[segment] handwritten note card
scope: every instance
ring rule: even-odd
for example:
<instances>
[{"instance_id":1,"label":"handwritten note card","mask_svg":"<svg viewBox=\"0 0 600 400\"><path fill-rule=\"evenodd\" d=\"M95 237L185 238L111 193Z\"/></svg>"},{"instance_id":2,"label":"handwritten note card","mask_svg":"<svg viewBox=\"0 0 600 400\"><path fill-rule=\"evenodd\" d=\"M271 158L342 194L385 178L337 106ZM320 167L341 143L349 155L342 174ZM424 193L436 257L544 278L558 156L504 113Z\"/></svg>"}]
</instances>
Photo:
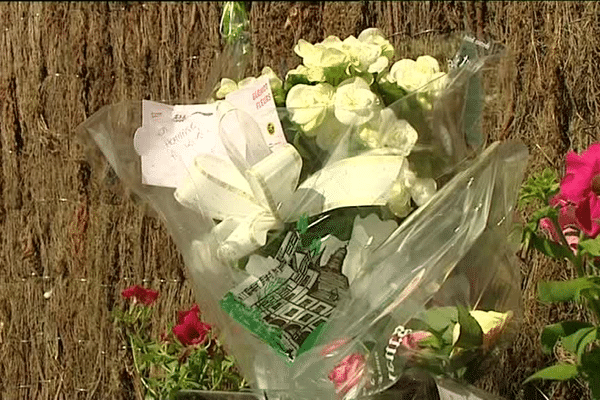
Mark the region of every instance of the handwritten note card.
<instances>
[{"instance_id":1,"label":"handwritten note card","mask_svg":"<svg viewBox=\"0 0 600 400\"><path fill-rule=\"evenodd\" d=\"M220 118L217 103L189 105L170 105L144 100L142 106L142 125L137 131L134 138L134 146L137 152L141 156L143 184L177 188L187 176L196 156L200 154L211 154L225 158L229 158L219 136L219 122ZM273 149L286 143L285 137L277 113L268 78L256 79L256 82L230 94L225 99L232 107L242 110L251 116L260 128L260 133L269 147ZM235 135L235 146L240 150L240 154L245 155L246 140L252 140L252 137L245 139L245 135ZM242 131L244 125L235 128Z\"/></svg>"}]
</instances>

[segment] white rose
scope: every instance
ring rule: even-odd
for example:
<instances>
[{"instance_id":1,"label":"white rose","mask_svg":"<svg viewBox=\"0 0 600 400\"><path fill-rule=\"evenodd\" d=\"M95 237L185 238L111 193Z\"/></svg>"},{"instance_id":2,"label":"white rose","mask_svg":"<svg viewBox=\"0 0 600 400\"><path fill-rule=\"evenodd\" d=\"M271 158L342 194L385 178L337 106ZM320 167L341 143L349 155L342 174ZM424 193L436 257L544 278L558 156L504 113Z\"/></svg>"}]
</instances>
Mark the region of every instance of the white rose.
<instances>
[{"instance_id":1,"label":"white rose","mask_svg":"<svg viewBox=\"0 0 600 400\"><path fill-rule=\"evenodd\" d=\"M238 84L234 81L228 78L223 78L221 81L220 86L215 95L217 99L224 99L226 95L237 90L238 88Z\"/></svg>"},{"instance_id":2,"label":"white rose","mask_svg":"<svg viewBox=\"0 0 600 400\"><path fill-rule=\"evenodd\" d=\"M399 217L406 217L411 210L410 199L412 199L418 207L422 206L434 195L437 189L435 180L428 178L417 178L412 170L411 172L407 160L402 168L398 178L394 183L389 195L388 206L393 213Z\"/></svg>"},{"instance_id":3,"label":"white rose","mask_svg":"<svg viewBox=\"0 0 600 400\"><path fill-rule=\"evenodd\" d=\"M324 83L320 83L316 85L309 85L299 84L292 87L288 93L286 101L286 106L289 112L291 120L300 125L307 135L323 122L329 108L333 105L334 89L331 85Z\"/></svg>"},{"instance_id":4,"label":"white rose","mask_svg":"<svg viewBox=\"0 0 600 400\"><path fill-rule=\"evenodd\" d=\"M330 154L335 149L343 135L348 132L349 127L340 123L330 110L326 114L324 119L321 124L316 127L311 131L307 132L307 135L315 137L315 142L320 148L329 152Z\"/></svg>"},{"instance_id":5,"label":"white rose","mask_svg":"<svg viewBox=\"0 0 600 400\"><path fill-rule=\"evenodd\" d=\"M372 92L367 82L363 79L359 77L355 77L346 80L340 84L335 92L334 99L334 110L336 118L345 125L360 125L368 122L378 113L381 107L381 102L377 95Z\"/></svg>"},{"instance_id":6,"label":"white rose","mask_svg":"<svg viewBox=\"0 0 600 400\"><path fill-rule=\"evenodd\" d=\"M310 68L330 68L345 65L348 61L347 56L341 47L341 41L337 37L330 36L321 43L314 45L301 38L294 49L295 53L303 59L303 64Z\"/></svg>"},{"instance_id":7,"label":"white rose","mask_svg":"<svg viewBox=\"0 0 600 400\"><path fill-rule=\"evenodd\" d=\"M392 44L386 39L381 31L377 28L368 28L359 34L358 39L363 42L378 45L381 49L381 54L390 60L394 57L394 48Z\"/></svg>"},{"instance_id":8,"label":"white rose","mask_svg":"<svg viewBox=\"0 0 600 400\"><path fill-rule=\"evenodd\" d=\"M390 210L398 217L403 218L407 216L410 212L412 208L410 202L411 196L407 186L406 186L402 180L397 180L392 187L390 193L390 197L387 203Z\"/></svg>"},{"instance_id":9,"label":"white rose","mask_svg":"<svg viewBox=\"0 0 600 400\"><path fill-rule=\"evenodd\" d=\"M252 77L247 77L238 82L238 89L242 89L243 88L251 85L256 82L256 78Z\"/></svg>"},{"instance_id":10,"label":"white rose","mask_svg":"<svg viewBox=\"0 0 600 400\"><path fill-rule=\"evenodd\" d=\"M359 138L368 146L372 148L388 147L397 150L398 154L405 157L409 155L418 139L418 133L408 121L398 118L390 108L384 108L377 118L361 127L358 133Z\"/></svg>"},{"instance_id":11,"label":"white rose","mask_svg":"<svg viewBox=\"0 0 600 400\"><path fill-rule=\"evenodd\" d=\"M386 108L381 113L381 124L380 128L381 136L381 144L387 147L391 147L399 151L402 156L408 156L412 150L418 139L418 133L409 122L403 119L399 119L395 114L392 109Z\"/></svg>"},{"instance_id":12,"label":"white rose","mask_svg":"<svg viewBox=\"0 0 600 400\"><path fill-rule=\"evenodd\" d=\"M286 75L286 80L294 75L302 76L310 82L324 82L326 79L323 68L309 68L301 64L296 68L288 71Z\"/></svg>"},{"instance_id":13,"label":"white rose","mask_svg":"<svg viewBox=\"0 0 600 400\"><path fill-rule=\"evenodd\" d=\"M435 194L437 189L437 185L434 179L430 178L417 178L413 171L407 169L405 172L404 181L407 186L410 193L411 197L417 206L422 206Z\"/></svg>"},{"instance_id":14,"label":"white rose","mask_svg":"<svg viewBox=\"0 0 600 400\"><path fill-rule=\"evenodd\" d=\"M430 56L420 56L417 60L405 59L400 60L393 64L387 77L387 81L396 83L400 87L409 92L415 91L422 88L431 81L439 79L445 75L440 70L437 60Z\"/></svg>"},{"instance_id":15,"label":"white rose","mask_svg":"<svg viewBox=\"0 0 600 400\"><path fill-rule=\"evenodd\" d=\"M343 47L350 60L349 68L351 67L360 73L377 73L383 71L387 66L389 61L388 58L381 55L381 48L377 45L361 41L352 36L350 36L343 41ZM352 73L348 69L347 73Z\"/></svg>"},{"instance_id":16,"label":"white rose","mask_svg":"<svg viewBox=\"0 0 600 400\"><path fill-rule=\"evenodd\" d=\"M270 67L266 66L265 66L261 72L261 77L266 75L269 79L269 83L273 92L284 89L283 88L283 84L282 80L278 77Z\"/></svg>"}]
</instances>

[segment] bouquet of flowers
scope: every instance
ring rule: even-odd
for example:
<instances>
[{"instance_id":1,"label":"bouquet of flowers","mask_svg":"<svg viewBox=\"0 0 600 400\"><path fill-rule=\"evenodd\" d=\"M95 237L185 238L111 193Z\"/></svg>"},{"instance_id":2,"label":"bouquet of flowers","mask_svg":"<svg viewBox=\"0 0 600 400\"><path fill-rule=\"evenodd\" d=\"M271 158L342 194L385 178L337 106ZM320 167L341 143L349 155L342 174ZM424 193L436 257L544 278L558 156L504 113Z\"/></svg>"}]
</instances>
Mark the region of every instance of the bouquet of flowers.
<instances>
[{"instance_id":1,"label":"bouquet of flowers","mask_svg":"<svg viewBox=\"0 0 600 400\"><path fill-rule=\"evenodd\" d=\"M480 105L478 76L493 49L472 40L464 42L446 73L436 58L425 54L414 59L399 57L382 32L374 27L342 40L332 35L316 45L300 39L294 50L303 62L280 78L268 65L257 78L245 76L244 61L249 53L243 7L227 2L223 28L228 46L216 65L225 66L205 104L169 105L146 101L107 106L88 119L80 129L95 142L120 178L162 215L189 268L206 320L222 329L223 343L233 352L246 379L257 389L284 390L293 397L354 398L385 390L414 371L425 371L432 376L469 380L480 365L518 326L520 315L519 278L512 245L508 238L512 212L528 151L519 143L494 143L486 148L477 124Z\"/></svg>"}]
</instances>

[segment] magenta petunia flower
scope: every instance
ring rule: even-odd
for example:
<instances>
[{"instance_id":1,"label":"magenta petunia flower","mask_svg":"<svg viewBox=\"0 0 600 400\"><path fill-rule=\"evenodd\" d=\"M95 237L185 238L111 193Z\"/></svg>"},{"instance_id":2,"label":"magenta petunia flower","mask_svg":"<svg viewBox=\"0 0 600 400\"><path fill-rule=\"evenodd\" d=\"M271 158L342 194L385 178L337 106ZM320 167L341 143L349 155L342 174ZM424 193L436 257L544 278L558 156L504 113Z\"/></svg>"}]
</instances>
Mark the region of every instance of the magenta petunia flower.
<instances>
[{"instance_id":1,"label":"magenta petunia flower","mask_svg":"<svg viewBox=\"0 0 600 400\"><path fill-rule=\"evenodd\" d=\"M592 194L596 196L600 195L600 142L592 145L580 155L572 151L567 154L566 159L566 173L561 183L560 194L565 200L575 204L578 204Z\"/></svg>"},{"instance_id":2,"label":"magenta petunia flower","mask_svg":"<svg viewBox=\"0 0 600 400\"><path fill-rule=\"evenodd\" d=\"M196 345L204 343L211 328L211 326L199 320L199 310L196 304L191 310L184 312L180 312L178 319L179 319L179 324L173 327L173 333L182 344L187 345Z\"/></svg>"},{"instance_id":3,"label":"magenta petunia flower","mask_svg":"<svg viewBox=\"0 0 600 400\"><path fill-rule=\"evenodd\" d=\"M558 222L560 226L563 230L568 227L575 228L579 228L579 223L576 216L575 212L576 208L577 208L575 204L570 202L559 193L559 194L550 199L549 204L550 206L559 208Z\"/></svg>"},{"instance_id":4,"label":"magenta petunia flower","mask_svg":"<svg viewBox=\"0 0 600 400\"><path fill-rule=\"evenodd\" d=\"M550 201L551 205L560 207L559 222L563 229L569 226L583 231L588 237L595 238L600 232L600 143L592 145L580 155L570 151L566 157L566 173L561 183L560 194Z\"/></svg>"},{"instance_id":5,"label":"magenta petunia flower","mask_svg":"<svg viewBox=\"0 0 600 400\"><path fill-rule=\"evenodd\" d=\"M571 250L574 254L578 254L577 253L579 238L579 230L571 226L573 225L561 224L561 229L564 237ZM560 236L554 224L550 218L542 218L539 223L539 226L549 239L557 243L561 242ZM560 216L559 219L560 222Z\"/></svg>"},{"instance_id":6,"label":"magenta petunia flower","mask_svg":"<svg viewBox=\"0 0 600 400\"><path fill-rule=\"evenodd\" d=\"M151 305L157 298L159 294L157 291L150 290L145 288L138 285L136 285L126 289L122 291L122 296L128 299L133 298L134 300L146 305Z\"/></svg>"},{"instance_id":7,"label":"magenta petunia flower","mask_svg":"<svg viewBox=\"0 0 600 400\"><path fill-rule=\"evenodd\" d=\"M589 238L594 238L600 234L600 198L594 194L590 194L579 203L575 211L575 214L580 227Z\"/></svg>"}]
</instances>

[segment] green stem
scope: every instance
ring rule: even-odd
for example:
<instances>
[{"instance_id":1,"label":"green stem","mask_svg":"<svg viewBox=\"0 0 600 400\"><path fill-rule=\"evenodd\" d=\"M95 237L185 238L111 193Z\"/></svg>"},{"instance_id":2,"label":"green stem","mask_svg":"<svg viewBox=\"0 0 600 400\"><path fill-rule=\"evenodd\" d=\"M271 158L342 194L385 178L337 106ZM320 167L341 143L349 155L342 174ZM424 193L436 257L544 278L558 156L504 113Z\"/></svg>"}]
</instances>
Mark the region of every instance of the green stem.
<instances>
[{"instance_id":1,"label":"green stem","mask_svg":"<svg viewBox=\"0 0 600 400\"><path fill-rule=\"evenodd\" d=\"M145 380L140 371L139 365L138 365L137 361L136 352L136 348L134 347L133 340L131 336L129 336L129 342L133 357L134 367L139 376L142 383L145 388L150 392L151 392L154 397L155 398L159 398L157 394L148 384Z\"/></svg>"},{"instance_id":2,"label":"green stem","mask_svg":"<svg viewBox=\"0 0 600 400\"><path fill-rule=\"evenodd\" d=\"M564 246L570 250L570 247L568 243L560 225L557 218L555 217L551 217L550 219L553 225L555 230L558 234L560 240L560 244Z\"/></svg>"}]
</instances>

